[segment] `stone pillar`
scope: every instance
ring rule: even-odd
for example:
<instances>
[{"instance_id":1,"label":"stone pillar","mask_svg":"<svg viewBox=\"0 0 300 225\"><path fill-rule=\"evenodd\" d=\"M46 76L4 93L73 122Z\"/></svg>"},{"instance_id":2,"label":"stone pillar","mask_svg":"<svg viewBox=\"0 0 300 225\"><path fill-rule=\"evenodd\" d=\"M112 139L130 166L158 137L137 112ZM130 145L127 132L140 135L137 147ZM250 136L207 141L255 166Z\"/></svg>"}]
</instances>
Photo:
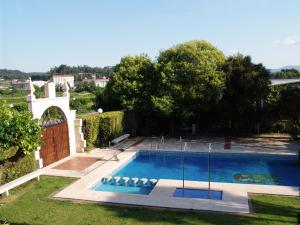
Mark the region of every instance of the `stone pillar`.
<instances>
[{"instance_id":1,"label":"stone pillar","mask_svg":"<svg viewBox=\"0 0 300 225\"><path fill-rule=\"evenodd\" d=\"M56 98L56 96L55 83L53 82L48 82L50 83L46 83L45 86L45 98L49 98L52 99Z\"/></svg>"},{"instance_id":2,"label":"stone pillar","mask_svg":"<svg viewBox=\"0 0 300 225\"><path fill-rule=\"evenodd\" d=\"M80 119L76 118L74 121L75 138L76 142L76 152L84 152L84 150L86 147L86 140L84 140L84 136L82 132L82 119Z\"/></svg>"},{"instance_id":3,"label":"stone pillar","mask_svg":"<svg viewBox=\"0 0 300 225\"><path fill-rule=\"evenodd\" d=\"M40 157L40 150L39 152L40 148L38 148L36 152L35 150L35 154L36 164L37 169L41 169L43 166L43 161Z\"/></svg>"}]
</instances>

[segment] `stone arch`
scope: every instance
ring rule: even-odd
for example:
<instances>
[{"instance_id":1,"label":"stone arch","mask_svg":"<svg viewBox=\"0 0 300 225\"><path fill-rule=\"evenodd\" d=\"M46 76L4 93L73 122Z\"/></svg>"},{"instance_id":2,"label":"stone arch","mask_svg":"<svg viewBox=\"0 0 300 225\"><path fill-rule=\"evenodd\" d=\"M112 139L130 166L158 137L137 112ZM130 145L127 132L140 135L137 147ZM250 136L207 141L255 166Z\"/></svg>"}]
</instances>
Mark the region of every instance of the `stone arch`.
<instances>
[{"instance_id":1,"label":"stone arch","mask_svg":"<svg viewBox=\"0 0 300 225\"><path fill-rule=\"evenodd\" d=\"M64 88L64 92L62 97L56 97L55 86L55 82L49 82L45 84L45 98L36 98L34 94L34 88L30 79L29 81L29 92L27 100L29 104L28 106L33 115L33 118L37 119L41 119L43 114L48 108L53 107L57 107L62 111L65 116L68 128L69 147L70 155L75 154L76 152L76 143L75 136L74 121L76 117L76 110L70 110L69 105L69 88L66 82Z\"/></svg>"}]
</instances>

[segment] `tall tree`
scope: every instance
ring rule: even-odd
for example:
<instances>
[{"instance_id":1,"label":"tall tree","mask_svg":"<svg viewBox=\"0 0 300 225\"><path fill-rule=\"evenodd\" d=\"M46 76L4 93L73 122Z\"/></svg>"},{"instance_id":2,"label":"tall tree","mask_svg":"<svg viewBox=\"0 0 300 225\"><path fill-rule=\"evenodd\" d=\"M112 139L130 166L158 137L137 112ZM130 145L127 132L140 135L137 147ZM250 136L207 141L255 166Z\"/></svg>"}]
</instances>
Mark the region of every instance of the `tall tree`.
<instances>
[{"instance_id":1,"label":"tall tree","mask_svg":"<svg viewBox=\"0 0 300 225\"><path fill-rule=\"evenodd\" d=\"M279 112L282 120L283 119L287 119L291 121L292 123L292 132L295 136L300 134L300 89L296 87L289 87L287 88L282 90L279 102Z\"/></svg>"},{"instance_id":2,"label":"tall tree","mask_svg":"<svg viewBox=\"0 0 300 225\"><path fill-rule=\"evenodd\" d=\"M253 64L250 56L244 56L238 53L238 55L229 57L226 62L224 68L226 75L226 87L223 100L223 109L226 114L225 117L230 126L236 131L241 130L252 131L258 125L261 120L263 103L265 102L269 92L270 76L269 71L261 64Z\"/></svg>"},{"instance_id":3,"label":"tall tree","mask_svg":"<svg viewBox=\"0 0 300 225\"><path fill-rule=\"evenodd\" d=\"M119 64L116 65L113 76L109 82L105 94L112 101L119 101L122 108L128 111L141 111L149 109L149 105L151 93L150 87L153 74L154 68L153 64L150 59L147 55L141 55L137 56L127 56L122 58Z\"/></svg>"},{"instance_id":4,"label":"tall tree","mask_svg":"<svg viewBox=\"0 0 300 225\"><path fill-rule=\"evenodd\" d=\"M193 41L180 44L161 52L158 58L158 63L157 67L159 74L158 95L152 98L153 104L156 109L179 118L188 119L195 118L201 112L207 112L211 110L213 105L215 105L221 98L224 86L224 74L221 69L225 60L224 54L208 42L204 41Z\"/></svg>"}]
</instances>

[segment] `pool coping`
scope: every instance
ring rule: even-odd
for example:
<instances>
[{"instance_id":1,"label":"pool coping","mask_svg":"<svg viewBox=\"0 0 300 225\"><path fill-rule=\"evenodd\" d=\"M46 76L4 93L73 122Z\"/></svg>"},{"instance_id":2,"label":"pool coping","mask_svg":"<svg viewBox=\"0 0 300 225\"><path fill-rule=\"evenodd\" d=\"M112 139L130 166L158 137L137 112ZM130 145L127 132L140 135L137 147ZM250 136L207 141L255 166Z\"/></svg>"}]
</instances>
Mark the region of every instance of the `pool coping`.
<instances>
[{"instance_id":1,"label":"pool coping","mask_svg":"<svg viewBox=\"0 0 300 225\"><path fill-rule=\"evenodd\" d=\"M124 165L134 158L138 151L139 150L130 150L121 153L118 155L119 161L108 161L88 174L57 193L52 197L56 198L69 199L96 202L103 202L115 204L137 205L144 206L167 208L183 209L200 210L247 214L250 213L248 193L272 194L279 195L284 195L299 196L299 187L268 185L242 184L211 182L211 189L223 191L223 200L183 198L173 197L173 194L176 188L182 188L182 180L178 180L160 179L153 189L148 195L130 194L111 192L94 191L90 189L103 177L110 174ZM197 181L189 181L185 180L185 188L192 188L203 189L207 188L207 182Z\"/></svg>"}]
</instances>

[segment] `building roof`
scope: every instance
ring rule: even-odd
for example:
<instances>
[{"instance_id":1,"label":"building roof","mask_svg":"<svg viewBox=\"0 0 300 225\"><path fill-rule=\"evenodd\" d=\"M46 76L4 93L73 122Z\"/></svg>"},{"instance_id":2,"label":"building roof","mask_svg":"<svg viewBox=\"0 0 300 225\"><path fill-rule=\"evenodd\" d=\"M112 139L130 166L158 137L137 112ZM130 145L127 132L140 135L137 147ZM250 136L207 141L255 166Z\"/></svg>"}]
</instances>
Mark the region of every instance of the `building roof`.
<instances>
[{"instance_id":1,"label":"building roof","mask_svg":"<svg viewBox=\"0 0 300 225\"><path fill-rule=\"evenodd\" d=\"M300 79L271 79L271 86L280 85L291 84L296 83L300 83Z\"/></svg>"}]
</instances>

